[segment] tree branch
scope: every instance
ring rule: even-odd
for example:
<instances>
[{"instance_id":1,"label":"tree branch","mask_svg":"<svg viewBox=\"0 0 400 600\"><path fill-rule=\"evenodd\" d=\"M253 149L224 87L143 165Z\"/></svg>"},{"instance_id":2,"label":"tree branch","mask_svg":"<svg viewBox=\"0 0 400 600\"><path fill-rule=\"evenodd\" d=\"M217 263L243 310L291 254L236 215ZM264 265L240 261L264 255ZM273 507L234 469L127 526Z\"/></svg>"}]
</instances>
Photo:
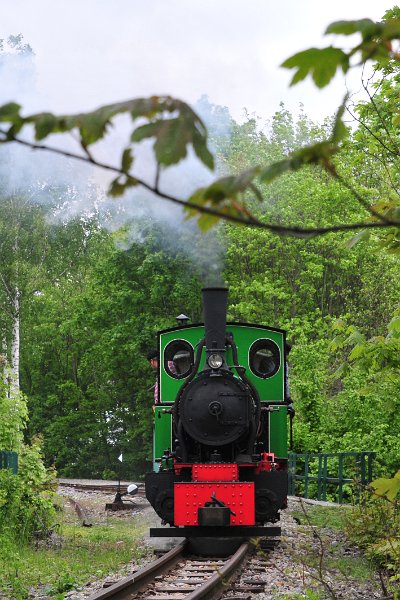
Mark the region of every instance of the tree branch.
<instances>
[{"instance_id":1,"label":"tree branch","mask_svg":"<svg viewBox=\"0 0 400 600\"><path fill-rule=\"evenodd\" d=\"M353 231L363 229L371 229L393 227L400 227L400 221L388 219L372 210L362 198L348 184L344 184L365 206L374 217L378 218L381 222L364 222L318 227L306 228L295 226L288 226L271 223L265 223L251 216L245 218L238 215L228 214L206 206L201 206L193 202L184 200L163 192L157 188L157 181L154 187L142 179L134 178L135 184L141 186L159 197L186 208L191 208L200 213L216 217L222 220L256 228L267 230L280 235L288 235L301 238L311 238L331 233ZM55 154L74 159L87 163L120 175L130 177L125 171L119 168L79 154L27 141L10 134L0 129L0 135L4 136L0 143L14 142L34 150L40 150L49 151ZM344 181L338 176L339 181Z\"/></svg>"},{"instance_id":2,"label":"tree branch","mask_svg":"<svg viewBox=\"0 0 400 600\"><path fill-rule=\"evenodd\" d=\"M369 152L367 148L364 148L364 153L380 163L386 172L390 185L390 186L395 194L397 194L400 198L400 191L396 186L387 164L385 162L378 154Z\"/></svg>"},{"instance_id":3,"label":"tree branch","mask_svg":"<svg viewBox=\"0 0 400 600\"><path fill-rule=\"evenodd\" d=\"M357 200L371 215L387 225L392 225L394 221L392 221L380 213L374 210L364 199L351 185L351 184L344 179L335 171L334 177L347 189L348 189ZM400 227L400 222L398 224Z\"/></svg>"},{"instance_id":4,"label":"tree branch","mask_svg":"<svg viewBox=\"0 0 400 600\"><path fill-rule=\"evenodd\" d=\"M384 119L383 118L377 105L374 98L375 94L373 95L372 96L367 85L362 80L362 84L364 89L367 94L374 109L389 139L393 144L396 150L398 156L400 153L399 148L395 140L394 141Z\"/></svg>"},{"instance_id":5,"label":"tree branch","mask_svg":"<svg viewBox=\"0 0 400 600\"><path fill-rule=\"evenodd\" d=\"M399 158L399 152L396 151L392 149L383 142L370 128L353 113L350 110L346 105L346 108L347 111L353 119L361 125L386 151L397 158Z\"/></svg>"}]
</instances>

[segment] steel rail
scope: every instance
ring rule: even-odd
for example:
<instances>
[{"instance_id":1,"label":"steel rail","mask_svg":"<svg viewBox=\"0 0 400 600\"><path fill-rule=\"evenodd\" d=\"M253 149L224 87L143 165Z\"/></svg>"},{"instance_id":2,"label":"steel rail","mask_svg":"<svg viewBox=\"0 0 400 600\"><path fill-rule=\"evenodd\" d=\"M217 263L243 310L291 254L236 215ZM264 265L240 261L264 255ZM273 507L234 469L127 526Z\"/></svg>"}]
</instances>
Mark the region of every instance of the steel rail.
<instances>
[{"instance_id":1,"label":"steel rail","mask_svg":"<svg viewBox=\"0 0 400 600\"><path fill-rule=\"evenodd\" d=\"M117 483L113 484L113 483L95 484L75 483L71 482L59 481L58 483L59 487L66 488L64 487L71 488L82 491L93 491L114 492L116 493L119 489ZM145 495L144 484L142 483L135 483L138 487L138 491L136 495L142 497ZM123 488L123 486L120 487Z\"/></svg>"},{"instance_id":2,"label":"steel rail","mask_svg":"<svg viewBox=\"0 0 400 600\"><path fill-rule=\"evenodd\" d=\"M165 574L173 569L182 558L187 545L186 539L160 558L145 567L136 573L121 580L109 587L99 591L89 597L88 600L104 600L108 599L117 600L125 600L138 592L145 593L143 589L147 584L153 583L156 577L161 574ZM226 582L239 567L249 551L250 543L247 542L242 544L236 552L227 560L223 566L219 568L216 566L214 574L207 578L204 582L199 582L197 588L187 593L187 590L182 590L176 589L176 593L183 593L185 600L199 600L206 598L219 597L222 592L226 591ZM149 593L157 594L157 590ZM183 572L186 569L182 567Z\"/></svg>"},{"instance_id":3,"label":"steel rail","mask_svg":"<svg viewBox=\"0 0 400 600\"><path fill-rule=\"evenodd\" d=\"M87 600L105 600L108 598L115 600L121 600L125 599L130 595L140 590L143 586L152 581L156 576L169 570L175 566L177 562L181 559L187 544L186 540L181 542L167 553L130 576L124 578L104 590L101 590L90 596Z\"/></svg>"},{"instance_id":4,"label":"steel rail","mask_svg":"<svg viewBox=\"0 0 400 600\"><path fill-rule=\"evenodd\" d=\"M216 573L209 578L196 589L185 597L185 600L199 600L203 598L211 598L219 589L225 586L227 580L240 565L249 551L250 544L247 542L242 544L236 552L230 557L222 568L217 570Z\"/></svg>"}]
</instances>

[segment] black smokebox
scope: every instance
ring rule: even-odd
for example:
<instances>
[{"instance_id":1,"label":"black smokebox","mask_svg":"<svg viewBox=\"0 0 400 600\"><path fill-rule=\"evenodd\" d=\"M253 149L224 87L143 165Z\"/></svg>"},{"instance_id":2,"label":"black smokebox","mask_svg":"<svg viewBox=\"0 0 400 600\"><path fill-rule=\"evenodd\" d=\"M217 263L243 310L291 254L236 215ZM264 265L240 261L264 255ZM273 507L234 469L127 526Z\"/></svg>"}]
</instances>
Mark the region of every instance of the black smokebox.
<instances>
[{"instance_id":1,"label":"black smokebox","mask_svg":"<svg viewBox=\"0 0 400 600\"><path fill-rule=\"evenodd\" d=\"M216 349L225 350L226 325L227 309L228 288L203 288L202 292L203 298L203 305L205 332L206 350Z\"/></svg>"}]
</instances>

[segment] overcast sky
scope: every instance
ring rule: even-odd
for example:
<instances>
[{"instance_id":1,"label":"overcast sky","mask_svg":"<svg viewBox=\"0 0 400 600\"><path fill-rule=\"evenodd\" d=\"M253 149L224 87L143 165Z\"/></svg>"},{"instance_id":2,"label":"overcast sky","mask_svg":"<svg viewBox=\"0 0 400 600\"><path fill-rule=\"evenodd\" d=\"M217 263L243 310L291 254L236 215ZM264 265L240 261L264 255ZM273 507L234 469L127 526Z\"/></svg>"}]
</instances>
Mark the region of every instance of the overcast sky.
<instances>
[{"instance_id":1,"label":"overcast sky","mask_svg":"<svg viewBox=\"0 0 400 600\"><path fill-rule=\"evenodd\" d=\"M37 73L36 92L32 98L12 89L19 99L28 110L49 110L53 112L71 112L92 109L102 104L149 94L171 94L193 104L202 94L207 94L212 102L228 106L235 118L240 118L244 108L266 120L277 110L281 100L294 111L301 101L307 113L316 121L335 111L345 92L344 79L340 76L328 90L319 91L307 82L289 89L290 73L278 67L284 59L296 52L314 45L326 45L333 37L323 39L323 31L331 21L369 17L378 20L393 3L385 0L337 0L331 3L314 0L148 0L1 0L0 38L21 33L34 50ZM355 80L349 83L353 90L360 84ZM0 93L3 102L5 93L4 87Z\"/></svg>"}]
</instances>

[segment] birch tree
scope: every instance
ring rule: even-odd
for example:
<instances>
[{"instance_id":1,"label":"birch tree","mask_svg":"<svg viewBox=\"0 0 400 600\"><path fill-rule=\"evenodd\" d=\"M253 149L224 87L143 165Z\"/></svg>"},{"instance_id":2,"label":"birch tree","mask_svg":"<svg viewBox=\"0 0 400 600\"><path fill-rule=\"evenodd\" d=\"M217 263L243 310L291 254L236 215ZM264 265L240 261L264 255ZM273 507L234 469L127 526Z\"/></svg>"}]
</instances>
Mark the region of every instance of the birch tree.
<instances>
[{"instance_id":1,"label":"birch tree","mask_svg":"<svg viewBox=\"0 0 400 600\"><path fill-rule=\"evenodd\" d=\"M39 290L42 267L46 253L46 227L41 208L31 204L30 199L17 196L6 197L0 201L0 290L1 326L3 345L2 352L5 372L8 373L8 393L15 396L19 391L21 316L23 303Z\"/></svg>"}]
</instances>

